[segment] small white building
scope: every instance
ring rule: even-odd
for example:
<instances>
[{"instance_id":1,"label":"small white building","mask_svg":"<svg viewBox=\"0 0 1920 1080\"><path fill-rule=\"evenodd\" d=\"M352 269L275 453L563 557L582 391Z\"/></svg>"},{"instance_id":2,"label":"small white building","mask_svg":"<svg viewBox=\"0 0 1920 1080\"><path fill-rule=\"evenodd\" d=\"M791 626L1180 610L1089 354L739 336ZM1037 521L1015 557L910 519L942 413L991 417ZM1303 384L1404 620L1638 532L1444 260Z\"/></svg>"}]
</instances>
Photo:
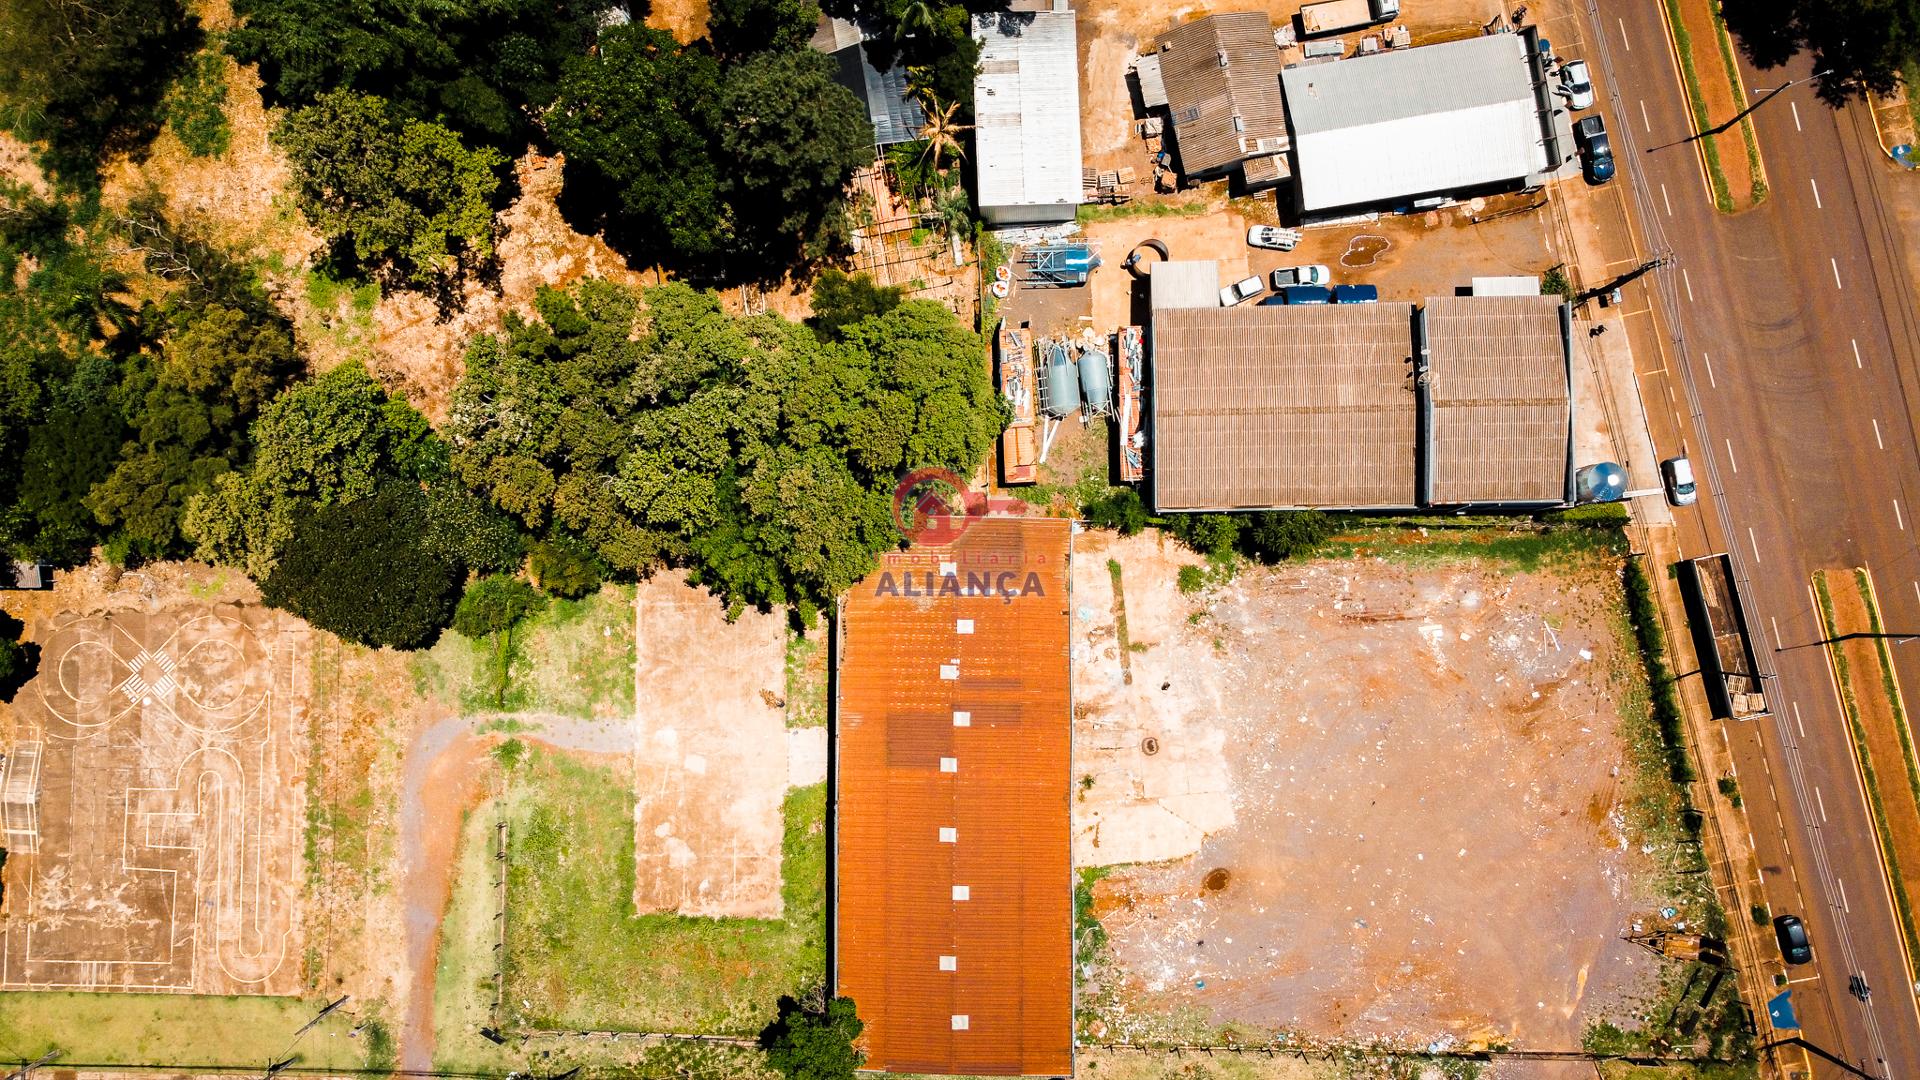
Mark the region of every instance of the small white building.
<instances>
[{"instance_id":1,"label":"small white building","mask_svg":"<svg viewBox=\"0 0 1920 1080\"><path fill-rule=\"evenodd\" d=\"M1281 73L1297 164L1299 209L1311 217L1537 184L1560 163L1553 125L1554 100L1540 68L1531 27L1526 33L1494 35L1289 68Z\"/></svg>"},{"instance_id":2,"label":"small white building","mask_svg":"<svg viewBox=\"0 0 1920 1080\"><path fill-rule=\"evenodd\" d=\"M1075 16L1066 0L1054 0L1042 9L1024 11L1019 3L1011 10L973 16L973 35L982 45L975 84L975 162L980 214L990 226L1043 225L1073 221L1083 193Z\"/></svg>"}]
</instances>

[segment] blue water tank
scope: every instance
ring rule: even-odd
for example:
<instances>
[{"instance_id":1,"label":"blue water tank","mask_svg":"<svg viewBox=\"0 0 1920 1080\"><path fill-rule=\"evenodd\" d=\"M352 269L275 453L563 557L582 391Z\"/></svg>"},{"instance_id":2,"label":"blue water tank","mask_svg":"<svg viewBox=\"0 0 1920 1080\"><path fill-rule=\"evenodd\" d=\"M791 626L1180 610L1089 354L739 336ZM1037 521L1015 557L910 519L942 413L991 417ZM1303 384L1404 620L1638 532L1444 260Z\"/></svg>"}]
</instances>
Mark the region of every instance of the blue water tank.
<instances>
[{"instance_id":1,"label":"blue water tank","mask_svg":"<svg viewBox=\"0 0 1920 1080\"><path fill-rule=\"evenodd\" d=\"M1112 378L1107 355L1103 349L1088 347L1082 351L1078 364L1080 385L1088 410L1095 413L1107 410L1111 405Z\"/></svg>"},{"instance_id":2,"label":"blue water tank","mask_svg":"<svg viewBox=\"0 0 1920 1080\"><path fill-rule=\"evenodd\" d=\"M1625 470L1617 463L1602 462L1580 468L1575 475L1575 503L1616 502L1625 497L1627 478Z\"/></svg>"}]
</instances>

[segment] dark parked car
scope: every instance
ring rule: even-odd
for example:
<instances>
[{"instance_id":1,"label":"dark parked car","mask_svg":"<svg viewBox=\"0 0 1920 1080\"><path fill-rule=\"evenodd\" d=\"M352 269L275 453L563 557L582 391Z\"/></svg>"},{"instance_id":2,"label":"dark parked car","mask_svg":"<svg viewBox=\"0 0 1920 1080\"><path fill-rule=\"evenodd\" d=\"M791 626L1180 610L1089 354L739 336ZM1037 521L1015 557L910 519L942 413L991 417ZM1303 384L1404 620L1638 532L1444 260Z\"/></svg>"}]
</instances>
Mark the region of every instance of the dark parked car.
<instances>
[{"instance_id":1,"label":"dark parked car","mask_svg":"<svg viewBox=\"0 0 1920 1080\"><path fill-rule=\"evenodd\" d=\"M1800 965L1808 963L1813 959L1807 932L1801 919L1793 915L1780 915L1772 921L1783 957L1789 965Z\"/></svg>"},{"instance_id":2,"label":"dark parked car","mask_svg":"<svg viewBox=\"0 0 1920 1080\"><path fill-rule=\"evenodd\" d=\"M1334 304L1377 303L1379 298L1377 287L1371 284L1357 285L1348 284L1335 286L1332 291Z\"/></svg>"},{"instance_id":3,"label":"dark parked car","mask_svg":"<svg viewBox=\"0 0 1920 1080\"><path fill-rule=\"evenodd\" d=\"M1613 177L1615 170L1615 162L1603 120L1598 114L1581 118L1574 126L1574 135L1582 154L1584 175L1589 183L1596 185L1605 183Z\"/></svg>"}]
</instances>

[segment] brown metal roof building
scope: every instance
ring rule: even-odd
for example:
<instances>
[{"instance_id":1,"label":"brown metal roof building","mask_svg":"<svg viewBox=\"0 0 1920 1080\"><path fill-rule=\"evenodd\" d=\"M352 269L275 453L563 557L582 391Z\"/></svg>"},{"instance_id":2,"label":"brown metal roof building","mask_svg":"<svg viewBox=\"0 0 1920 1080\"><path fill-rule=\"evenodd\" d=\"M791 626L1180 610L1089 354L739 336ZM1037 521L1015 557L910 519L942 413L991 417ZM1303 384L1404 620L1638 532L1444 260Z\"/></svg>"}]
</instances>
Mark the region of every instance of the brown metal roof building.
<instances>
[{"instance_id":1,"label":"brown metal roof building","mask_svg":"<svg viewBox=\"0 0 1920 1080\"><path fill-rule=\"evenodd\" d=\"M1428 299L1420 318L1428 365L1427 395L1430 411L1425 502L1432 505L1497 504L1555 505L1573 501L1570 308L1556 296L1457 296Z\"/></svg>"},{"instance_id":2,"label":"brown metal roof building","mask_svg":"<svg viewBox=\"0 0 1920 1080\"><path fill-rule=\"evenodd\" d=\"M891 553L841 604L836 655L834 855L832 977L835 993L852 997L865 1024L866 1069L907 1073L1067 1076L1072 1073L1072 880L1070 853L1069 521L988 517L976 521L951 544Z\"/></svg>"},{"instance_id":3,"label":"brown metal roof building","mask_svg":"<svg viewBox=\"0 0 1920 1080\"><path fill-rule=\"evenodd\" d=\"M1157 510L1218 510L1294 507L1415 507L1416 402L1411 379L1411 304L1378 304L1177 309L1153 311L1150 365L1151 405L1151 501Z\"/></svg>"},{"instance_id":4,"label":"brown metal roof building","mask_svg":"<svg viewBox=\"0 0 1920 1080\"><path fill-rule=\"evenodd\" d=\"M1266 10L1216 14L1175 26L1159 40L1157 58L1182 174L1189 179L1211 179L1241 171L1248 189L1268 188L1292 175L1286 154L1292 145L1280 83L1280 61Z\"/></svg>"},{"instance_id":5,"label":"brown metal roof building","mask_svg":"<svg viewBox=\"0 0 1920 1080\"><path fill-rule=\"evenodd\" d=\"M1153 311L1149 363L1150 394L1148 493L1152 507L1161 512L1302 508L1387 510L1473 505L1519 509L1567 504L1573 500L1570 312L1557 296L1468 296L1430 299L1420 311L1405 303L1164 309Z\"/></svg>"}]
</instances>

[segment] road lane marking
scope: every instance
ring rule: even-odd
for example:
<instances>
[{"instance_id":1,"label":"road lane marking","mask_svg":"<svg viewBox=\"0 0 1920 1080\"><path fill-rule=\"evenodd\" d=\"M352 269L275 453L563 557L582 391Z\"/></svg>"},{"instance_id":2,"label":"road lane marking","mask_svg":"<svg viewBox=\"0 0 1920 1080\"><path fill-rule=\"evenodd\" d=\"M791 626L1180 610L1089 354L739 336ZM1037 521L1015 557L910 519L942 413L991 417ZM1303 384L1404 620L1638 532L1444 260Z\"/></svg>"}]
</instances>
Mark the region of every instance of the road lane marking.
<instances>
[{"instance_id":1,"label":"road lane marking","mask_svg":"<svg viewBox=\"0 0 1920 1080\"><path fill-rule=\"evenodd\" d=\"M1823 209L1823 205L1818 190L1817 181L1810 177L1810 183L1817 209Z\"/></svg>"},{"instance_id":2,"label":"road lane marking","mask_svg":"<svg viewBox=\"0 0 1920 1080\"><path fill-rule=\"evenodd\" d=\"M1800 120L1797 110L1797 104L1791 100L1789 102L1795 124L1796 130L1798 132L1802 131Z\"/></svg>"},{"instance_id":3,"label":"road lane marking","mask_svg":"<svg viewBox=\"0 0 1920 1080\"><path fill-rule=\"evenodd\" d=\"M1839 896L1842 908L1846 913L1850 914L1850 907L1844 886L1844 882L1836 876L1834 880Z\"/></svg>"},{"instance_id":4,"label":"road lane marking","mask_svg":"<svg viewBox=\"0 0 1920 1080\"><path fill-rule=\"evenodd\" d=\"M1796 726L1802 739L1806 738L1800 711L1796 700L1793 704Z\"/></svg>"},{"instance_id":5,"label":"road lane marking","mask_svg":"<svg viewBox=\"0 0 1920 1080\"><path fill-rule=\"evenodd\" d=\"M1820 789L1816 786L1815 788L1816 800L1822 823L1826 823L1828 819L1827 814L1824 808L1824 800Z\"/></svg>"},{"instance_id":6,"label":"road lane marking","mask_svg":"<svg viewBox=\"0 0 1920 1080\"><path fill-rule=\"evenodd\" d=\"M1739 472L1735 455L1729 439L1724 439L1728 455L1729 463L1735 475Z\"/></svg>"},{"instance_id":7,"label":"road lane marking","mask_svg":"<svg viewBox=\"0 0 1920 1080\"><path fill-rule=\"evenodd\" d=\"M1660 188L1665 206L1667 215L1671 218L1672 214L1671 202L1666 189L1664 183L1660 183ZM1683 268L1683 277L1685 272Z\"/></svg>"},{"instance_id":8,"label":"road lane marking","mask_svg":"<svg viewBox=\"0 0 1920 1080\"><path fill-rule=\"evenodd\" d=\"M1710 388L1717 389L1717 383L1709 355L1703 352L1703 357L1710 382Z\"/></svg>"},{"instance_id":9,"label":"road lane marking","mask_svg":"<svg viewBox=\"0 0 1920 1080\"><path fill-rule=\"evenodd\" d=\"M1757 543L1757 538L1752 527L1749 527L1749 533L1750 541L1754 554L1756 565L1761 564L1763 561Z\"/></svg>"},{"instance_id":10,"label":"road lane marking","mask_svg":"<svg viewBox=\"0 0 1920 1080\"><path fill-rule=\"evenodd\" d=\"M1917 601L1920 601L1920 580L1915 580L1913 583Z\"/></svg>"},{"instance_id":11,"label":"road lane marking","mask_svg":"<svg viewBox=\"0 0 1920 1080\"><path fill-rule=\"evenodd\" d=\"M1904 520L1898 499L1893 499L1893 505L1896 516L1897 523L1903 532L1905 529Z\"/></svg>"},{"instance_id":12,"label":"road lane marking","mask_svg":"<svg viewBox=\"0 0 1920 1080\"><path fill-rule=\"evenodd\" d=\"M1879 449L1884 450L1884 444L1881 437L1881 433L1877 423L1877 418L1870 418L1875 436L1877 445Z\"/></svg>"},{"instance_id":13,"label":"road lane marking","mask_svg":"<svg viewBox=\"0 0 1920 1080\"><path fill-rule=\"evenodd\" d=\"M1623 19L1617 18L1617 20L1623 45L1627 51L1631 52L1631 45L1626 32Z\"/></svg>"},{"instance_id":14,"label":"road lane marking","mask_svg":"<svg viewBox=\"0 0 1920 1080\"><path fill-rule=\"evenodd\" d=\"M1776 644L1776 650L1783 650L1784 646L1777 623L1777 619L1771 616L1769 616L1772 626L1773 634Z\"/></svg>"},{"instance_id":15,"label":"road lane marking","mask_svg":"<svg viewBox=\"0 0 1920 1080\"><path fill-rule=\"evenodd\" d=\"M1830 257L1830 263L1837 289L1843 289L1837 265L1837 259Z\"/></svg>"},{"instance_id":16,"label":"road lane marking","mask_svg":"<svg viewBox=\"0 0 1920 1080\"><path fill-rule=\"evenodd\" d=\"M1690 284L1690 278L1685 267L1682 270L1683 283L1685 286L1688 297L1690 303L1694 301L1694 297Z\"/></svg>"},{"instance_id":17,"label":"road lane marking","mask_svg":"<svg viewBox=\"0 0 1920 1080\"><path fill-rule=\"evenodd\" d=\"M1647 134L1651 133L1650 123L1647 110L1644 103L1644 99L1640 99L1639 104L1643 119L1643 128Z\"/></svg>"},{"instance_id":18,"label":"road lane marking","mask_svg":"<svg viewBox=\"0 0 1920 1080\"><path fill-rule=\"evenodd\" d=\"M1849 339L1855 359L1857 368L1862 368L1863 366L1856 339Z\"/></svg>"}]
</instances>

